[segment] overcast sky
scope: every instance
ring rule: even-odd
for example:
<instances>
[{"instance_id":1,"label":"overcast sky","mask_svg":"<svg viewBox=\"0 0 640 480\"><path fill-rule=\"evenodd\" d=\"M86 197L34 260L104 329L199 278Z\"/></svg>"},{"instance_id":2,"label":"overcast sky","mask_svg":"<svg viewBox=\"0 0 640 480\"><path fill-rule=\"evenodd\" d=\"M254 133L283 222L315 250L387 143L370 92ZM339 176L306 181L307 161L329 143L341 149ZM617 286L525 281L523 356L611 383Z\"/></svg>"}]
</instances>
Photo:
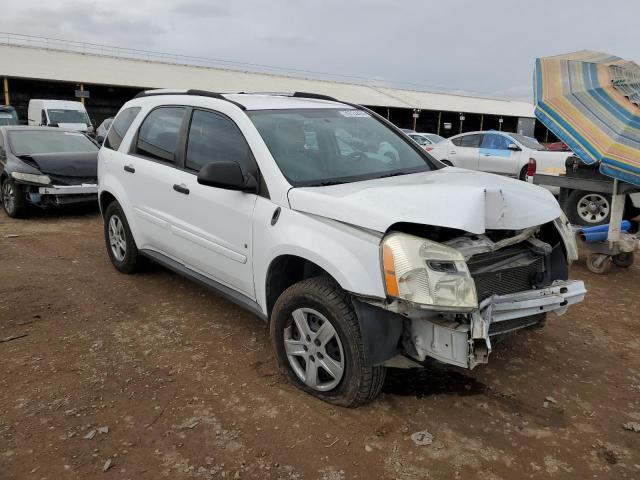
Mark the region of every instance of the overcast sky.
<instances>
[{"instance_id":1,"label":"overcast sky","mask_svg":"<svg viewBox=\"0 0 640 480\"><path fill-rule=\"evenodd\" d=\"M0 31L35 35L161 51L349 76L355 76L401 87L473 92L531 100L533 62L536 57L587 49L600 50L640 62L640 0L619 0L608 2L589 0L395 0L234 0L187 0L182 2L170 0L112 0L97 2L58 0L0 0Z\"/></svg>"}]
</instances>

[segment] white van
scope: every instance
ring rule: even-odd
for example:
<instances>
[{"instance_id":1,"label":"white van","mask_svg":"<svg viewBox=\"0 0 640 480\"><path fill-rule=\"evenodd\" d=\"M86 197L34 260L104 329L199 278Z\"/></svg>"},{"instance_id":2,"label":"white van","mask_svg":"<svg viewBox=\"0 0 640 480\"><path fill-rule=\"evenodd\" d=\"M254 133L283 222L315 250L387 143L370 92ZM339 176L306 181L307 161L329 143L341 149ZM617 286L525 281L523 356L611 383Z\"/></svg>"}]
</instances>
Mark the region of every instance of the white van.
<instances>
[{"instance_id":1,"label":"white van","mask_svg":"<svg viewBox=\"0 0 640 480\"><path fill-rule=\"evenodd\" d=\"M55 100L31 99L28 106L28 124L34 126L48 126L65 128L89 133L93 133L93 128L87 112L84 105L79 101Z\"/></svg>"}]
</instances>

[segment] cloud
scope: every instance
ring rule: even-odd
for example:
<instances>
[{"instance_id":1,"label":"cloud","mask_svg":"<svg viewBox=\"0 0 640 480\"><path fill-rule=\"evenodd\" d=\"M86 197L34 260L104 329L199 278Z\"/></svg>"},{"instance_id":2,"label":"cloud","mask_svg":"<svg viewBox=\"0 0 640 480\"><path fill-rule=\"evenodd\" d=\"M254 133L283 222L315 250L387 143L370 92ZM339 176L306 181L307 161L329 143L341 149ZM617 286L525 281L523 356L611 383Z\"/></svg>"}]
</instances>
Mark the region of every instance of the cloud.
<instances>
[{"instance_id":1,"label":"cloud","mask_svg":"<svg viewBox=\"0 0 640 480\"><path fill-rule=\"evenodd\" d=\"M312 37L305 35L294 33L282 33L260 37L266 42L272 44L289 48L298 48L315 44L317 42Z\"/></svg>"},{"instance_id":2,"label":"cloud","mask_svg":"<svg viewBox=\"0 0 640 480\"><path fill-rule=\"evenodd\" d=\"M533 63L536 57L557 54L586 48L608 52L639 61L640 31L635 22L640 15L640 3L636 0L617 0L616 8L602 9L598 0L576 0L525 2L509 0L405 0L401 2L389 0L240 0L236 2L217 0L135 0L113 0L98 3L78 0L22 0L1 2L0 31L6 31L233 61L238 63L272 65L282 73L323 72L323 78L347 79L354 78L409 88L459 91L531 99Z\"/></svg>"}]
</instances>

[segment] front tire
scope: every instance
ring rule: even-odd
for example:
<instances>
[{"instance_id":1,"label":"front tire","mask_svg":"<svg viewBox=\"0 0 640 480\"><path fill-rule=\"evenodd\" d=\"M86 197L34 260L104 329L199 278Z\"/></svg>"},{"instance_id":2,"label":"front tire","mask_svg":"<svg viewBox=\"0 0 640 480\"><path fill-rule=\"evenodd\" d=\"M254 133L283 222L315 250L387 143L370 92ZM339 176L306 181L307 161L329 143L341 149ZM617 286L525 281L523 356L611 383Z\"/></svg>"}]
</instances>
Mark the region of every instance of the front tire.
<instances>
[{"instance_id":1,"label":"front tire","mask_svg":"<svg viewBox=\"0 0 640 480\"><path fill-rule=\"evenodd\" d=\"M2 201L3 207L8 216L12 218L24 218L28 212L28 204L24 192L21 187L14 182L11 178L6 178L2 184L1 188L2 194Z\"/></svg>"},{"instance_id":2,"label":"front tire","mask_svg":"<svg viewBox=\"0 0 640 480\"><path fill-rule=\"evenodd\" d=\"M330 403L347 407L356 407L372 400L378 395L384 382L386 368L382 366L367 366L359 323L348 295L328 277L316 277L301 281L288 288L276 301L271 318L270 333L279 367L292 383L302 390Z\"/></svg>"},{"instance_id":3,"label":"front tire","mask_svg":"<svg viewBox=\"0 0 640 480\"><path fill-rule=\"evenodd\" d=\"M104 219L104 234L107 251L112 263L116 269L123 273L128 274L135 273L141 269L144 261L137 248L127 220L121 207L117 201L113 201L106 209Z\"/></svg>"}]
</instances>

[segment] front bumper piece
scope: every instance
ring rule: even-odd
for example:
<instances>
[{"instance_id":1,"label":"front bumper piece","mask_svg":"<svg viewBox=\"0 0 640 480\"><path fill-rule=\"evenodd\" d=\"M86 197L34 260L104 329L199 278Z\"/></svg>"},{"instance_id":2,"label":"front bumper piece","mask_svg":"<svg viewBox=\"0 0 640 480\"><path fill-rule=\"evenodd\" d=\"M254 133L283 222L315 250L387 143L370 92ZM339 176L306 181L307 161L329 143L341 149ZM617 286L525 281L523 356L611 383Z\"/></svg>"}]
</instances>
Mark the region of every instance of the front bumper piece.
<instances>
[{"instance_id":1,"label":"front bumper piece","mask_svg":"<svg viewBox=\"0 0 640 480\"><path fill-rule=\"evenodd\" d=\"M82 184L78 185L62 186L56 185L44 187L40 187L37 192L41 195L73 195L96 194L98 193L98 184Z\"/></svg>"},{"instance_id":2,"label":"front bumper piece","mask_svg":"<svg viewBox=\"0 0 640 480\"><path fill-rule=\"evenodd\" d=\"M586 290L583 281L556 281L552 286L543 289L531 290L505 295L495 295L484 300L477 309L470 314L471 319L470 323L463 323L428 314L411 318L411 338L417 354L416 360L423 362L428 356L443 362L471 369L482 363L487 363L491 348L491 336L509 332L536 325L542 322L546 313L553 312L559 315L564 314L569 306L581 302L586 294Z\"/></svg>"}]
</instances>

